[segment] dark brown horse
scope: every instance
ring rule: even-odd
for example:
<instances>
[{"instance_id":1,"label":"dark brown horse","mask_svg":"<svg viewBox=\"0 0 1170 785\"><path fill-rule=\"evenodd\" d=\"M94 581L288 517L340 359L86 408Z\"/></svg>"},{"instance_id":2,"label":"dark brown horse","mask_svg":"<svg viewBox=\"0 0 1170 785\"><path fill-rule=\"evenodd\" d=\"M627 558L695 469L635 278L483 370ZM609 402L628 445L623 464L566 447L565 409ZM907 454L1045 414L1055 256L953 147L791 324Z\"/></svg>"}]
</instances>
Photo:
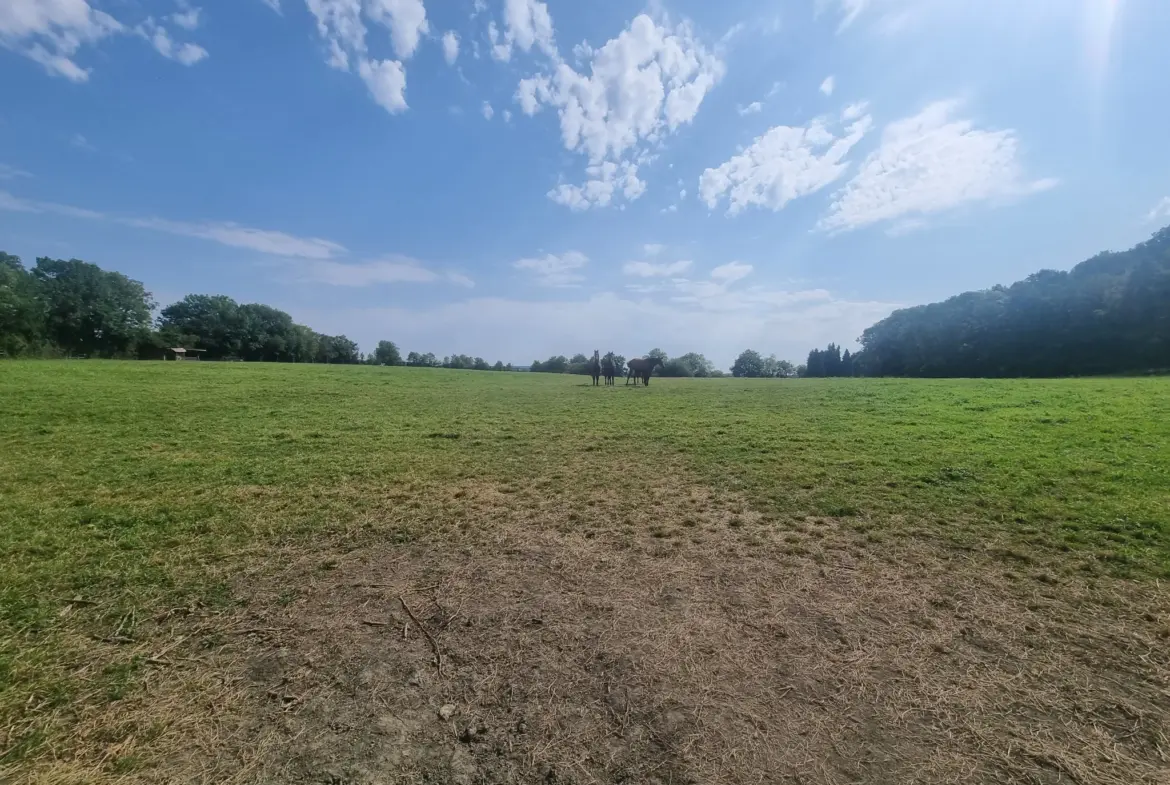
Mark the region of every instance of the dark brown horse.
<instances>
[{"instance_id":1,"label":"dark brown horse","mask_svg":"<svg viewBox=\"0 0 1170 785\"><path fill-rule=\"evenodd\" d=\"M596 386L599 384L599 380L601 376L601 370L602 366L600 361L599 350L595 350L594 354L589 363L589 373L593 380L593 385Z\"/></svg>"},{"instance_id":2,"label":"dark brown horse","mask_svg":"<svg viewBox=\"0 0 1170 785\"><path fill-rule=\"evenodd\" d=\"M642 380L644 384L648 386L650 377L655 367L663 363L661 357L653 357L651 358L636 358L632 359L627 362L628 369L627 374L626 385L628 386L631 377L633 377L637 387L638 378Z\"/></svg>"},{"instance_id":3,"label":"dark brown horse","mask_svg":"<svg viewBox=\"0 0 1170 785\"><path fill-rule=\"evenodd\" d=\"M601 359L601 367L606 387L614 384L616 371L614 353L611 351Z\"/></svg>"}]
</instances>

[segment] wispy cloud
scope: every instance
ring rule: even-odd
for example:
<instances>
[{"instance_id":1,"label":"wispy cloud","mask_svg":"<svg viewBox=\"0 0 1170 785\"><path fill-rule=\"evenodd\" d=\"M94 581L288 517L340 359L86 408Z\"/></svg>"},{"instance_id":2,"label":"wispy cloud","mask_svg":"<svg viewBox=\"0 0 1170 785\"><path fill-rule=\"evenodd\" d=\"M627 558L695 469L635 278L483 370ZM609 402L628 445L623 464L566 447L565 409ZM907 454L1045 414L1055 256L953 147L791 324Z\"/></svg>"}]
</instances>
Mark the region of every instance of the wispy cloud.
<instances>
[{"instance_id":1,"label":"wispy cloud","mask_svg":"<svg viewBox=\"0 0 1170 785\"><path fill-rule=\"evenodd\" d=\"M687 271L693 263L688 260L681 260L671 263L654 263L642 261L635 261L627 262L622 268L625 275L644 278L677 276Z\"/></svg>"},{"instance_id":2,"label":"wispy cloud","mask_svg":"<svg viewBox=\"0 0 1170 785\"><path fill-rule=\"evenodd\" d=\"M305 280L336 286L351 287L362 287L380 284L399 283L429 283L444 282L470 288L475 284L470 278L459 273L435 271L416 259L403 256L391 256L387 258L357 263L349 263L329 260L310 262L301 268L301 277Z\"/></svg>"},{"instance_id":3,"label":"wispy cloud","mask_svg":"<svg viewBox=\"0 0 1170 785\"><path fill-rule=\"evenodd\" d=\"M25 178L32 177L31 173L13 166L4 163L0 163L0 180L11 180L19 178Z\"/></svg>"},{"instance_id":4,"label":"wispy cloud","mask_svg":"<svg viewBox=\"0 0 1170 785\"><path fill-rule=\"evenodd\" d=\"M47 213L92 220L105 220L126 226L209 240L226 246L245 249L278 256L314 259L328 259L346 253L346 249L341 245L324 239L299 237L282 232L257 229L230 222L215 222L199 223L176 221L153 217L130 217L114 215L58 203L25 199L0 190L0 209L36 213Z\"/></svg>"},{"instance_id":5,"label":"wispy cloud","mask_svg":"<svg viewBox=\"0 0 1170 785\"><path fill-rule=\"evenodd\" d=\"M552 287L577 287L585 278L579 271L588 264L588 256L577 251L569 251L559 255L547 254L541 257L525 258L516 261L512 265L515 269L531 273L539 284Z\"/></svg>"},{"instance_id":6,"label":"wispy cloud","mask_svg":"<svg viewBox=\"0 0 1170 785\"><path fill-rule=\"evenodd\" d=\"M820 92L826 96L831 96L835 89L835 77L831 75L824 80L820 86Z\"/></svg>"},{"instance_id":7,"label":"wispy cloud","mask_svg":"<svg viewBox=\"0 0 1170 785\"><path fill-rule=\"evenodd\" d=\"M744 116L761 112L763 107L762 103L760 101L756 101L744 106L737 107L737 111L740 116Z\"/></svg>"},{"instance_id":8,"label":"wispy cloud","mask_svg":"<svg viewBox=\"0 0 1170 785\"><path fill-rule=\"evenodd\" d=\"M1152 223L1170 220L1170 196L1162 198L1147 215L1147 222Z\"/></svg>"},{"instance_id":9,"label":"wispy cloud","mask_svg":"<svg viewBox=\"0 0 1170 785\"><path fill-rule=\"evenodd\" d=\"M70 138L69 143L71 147L91 152L95 152L97 149L85 136L80 133L74 133Z\"/></svg>"}]
</instances>

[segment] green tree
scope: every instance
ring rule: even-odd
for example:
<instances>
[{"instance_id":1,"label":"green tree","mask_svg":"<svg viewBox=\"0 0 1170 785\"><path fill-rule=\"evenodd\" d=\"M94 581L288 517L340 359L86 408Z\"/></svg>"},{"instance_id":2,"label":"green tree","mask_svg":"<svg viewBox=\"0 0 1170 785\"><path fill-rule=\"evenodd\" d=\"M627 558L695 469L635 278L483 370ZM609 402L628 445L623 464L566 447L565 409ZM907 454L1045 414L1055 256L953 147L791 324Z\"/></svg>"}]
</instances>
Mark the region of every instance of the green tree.
<instances>
[{"instance_id":1,"label":"green tree","mask_svg":"<svg viewBox=\"0 0 1170 785\"><path fill-rule=\"evenodd\" d=\"M391 341L381 340L378 344L373 354L375 363L389 366L402 364L402 358L398 347Z\"/></svg>"},{"instance_id":2,"label":"green tree","mask_svg":"<svg viewBox=\"0 0 1170 785\"><path fill-rule=\"evenodd\" d=\"M764 367L764 363L763 359L758 352L749 349L742 352L737 358L731 369L732 375L736 377L744 377L749 378L760 377L763 373Z\"/></svg>"},{"instance_id":3,"label":"green tree","mask_svg":"<svg viewBox=\"0 0 1170 785\"><path fill-rule=\"evenodd\" d=\"M60 260L43 257L38 259L32 273L38 283L39 294L45 305L45 335L63 350L70 353L111 357L125 354L150 332L153 302L141 283L119 273L105 271L96 265L75 259Z\"/></svg>"},{"instance_id":4,"label":"green tree","mask_svg":"<svg viewBox=\"0 0 1170 785\"><path fill-rule=\"evenodd\" d=\"M23 268L20 258L0 251L0 354L16 356L39 349L44 337L45 316L43 303L38 294L36 279Z\"/></svg>"},{"instance_id":5,"label":"green tree","mask_svg":"<svg viewBox=\"0 0 1170 785\"><path fill-rule=\"evenodd\" d=\"M502 361L497 361L492 369L496 371L502 371L506 370L505 366ZM506 369L510 371L510 366Z\"/></svg>"},{"instance_id":6,"label":"green tree","mask_svg":"<svg viewBox=\"0 0 1170 785\"><path fill-rule=\"evenodd\" d=\"M160 333L173 340L172 346L204 349L207 359L217 359L240 355L244 341L244 320L240 313L240 307L232 298L222 295L191 294L161 310L159 322ZM192 336L197 345L190 345Z\"/></svg>"}]
</instances>

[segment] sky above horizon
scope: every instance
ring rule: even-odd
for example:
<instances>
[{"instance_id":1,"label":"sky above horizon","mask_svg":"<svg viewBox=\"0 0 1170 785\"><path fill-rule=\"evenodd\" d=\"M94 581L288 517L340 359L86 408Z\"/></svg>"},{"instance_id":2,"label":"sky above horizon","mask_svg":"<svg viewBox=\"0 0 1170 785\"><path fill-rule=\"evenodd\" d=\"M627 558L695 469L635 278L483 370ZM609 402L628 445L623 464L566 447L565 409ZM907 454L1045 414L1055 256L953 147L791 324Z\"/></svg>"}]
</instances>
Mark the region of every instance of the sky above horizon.
<instances>
[{"instance_id":1,"label":"sky above horizon","mask_svg":"<svg viewBox=\"0 0 1170 785\"><path fill-rule=\"evenodd\" d=\"M320 332L349 335L366 351L385 338L407 351L465 354L524 365L551 355L610 350L633 357L658 346L672 356L696 350L726 368L745 347L799 362L810 349L833 341L851 348L863 329L896 309L1023 278L1042 268L1066 269L1101 250L1125 250L1170 221L1170 148L1167 144L1170 4L1162 0L759 0L640 2L610 0L4 0L0 5L0 249L23 257L82 258L142 281L161 306L194 292L277 306Z\"/></svg>"}]
</instances>

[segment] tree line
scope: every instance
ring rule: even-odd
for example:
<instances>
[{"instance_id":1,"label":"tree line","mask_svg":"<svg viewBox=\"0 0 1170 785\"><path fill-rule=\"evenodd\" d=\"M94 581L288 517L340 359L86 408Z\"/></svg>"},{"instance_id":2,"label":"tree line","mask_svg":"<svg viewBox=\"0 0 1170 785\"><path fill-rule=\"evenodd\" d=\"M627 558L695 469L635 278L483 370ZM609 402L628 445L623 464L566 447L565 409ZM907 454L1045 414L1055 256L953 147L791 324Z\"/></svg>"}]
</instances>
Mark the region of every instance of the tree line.
<instances>
[{"instance_id":1,"label":"tree line","mask_svg":"<svg viewBox=\"0 0 1170 785\"><path fill-rule=\"evenodd\" d=\"M691 352L671 359L662 349L656 348L645 354L646 358L659 358L663 363L654 369L654 376L682 378L697 378L720 377L726 375L702 354ZM581 375L590 375L590 358L581 352L570 357L555 355L544 361L536 360L529 367L530 372L547 373L565 373ZM619 375L624 375L627 359L624 355L614 354L615 371Z\"/></svg>"}]
</instances>

